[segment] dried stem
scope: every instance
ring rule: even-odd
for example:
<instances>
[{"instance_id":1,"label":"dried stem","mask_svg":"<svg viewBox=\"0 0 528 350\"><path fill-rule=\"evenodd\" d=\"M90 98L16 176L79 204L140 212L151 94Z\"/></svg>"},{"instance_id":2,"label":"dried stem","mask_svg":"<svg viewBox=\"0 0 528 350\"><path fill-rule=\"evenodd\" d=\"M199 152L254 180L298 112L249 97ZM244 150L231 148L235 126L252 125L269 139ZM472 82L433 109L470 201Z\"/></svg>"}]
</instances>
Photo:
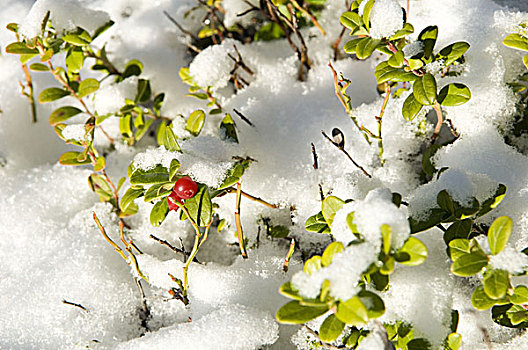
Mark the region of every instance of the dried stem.
<instances>
[{"instance_id":1,"label":"dried stem","mask_svg":"<svg viewBox=\"0 0 528 350\"><path fill-rule=\"evenodd\" d=\"M313 167L316 171L319 168L318 163L318 155L317 155L314 143L311 143L311 149L313 157Z\"/></svg>"},{"instance_id":2,"label":"dried stem","mask_svg":"<svg viewBox=\"0 0 528 350\"><path fill-rule=\"evenodd\" d=\"M265 201L258 197L256 197L245 192L241 190L240 191L241 195L251 200L261 204L267 207L272 209L279 208L279 205L270 203ZM228 193L237 193L238 195L238 188L229 187L224 190Z\"/></svg>"},{"instance_id":3,"label":"dried stem","mask_svg":"<svg viewBox=\"0 0 528 350\"><path fill-rule=\"evenodd\" d=\"M297 1L295 0L291 0L291 2L296 9L300 11L305 15L310 18L310 19L316 28L317 27L321 33L325 36L326 36L326 32L325 31L319 23L314 15L307 9L299 5Z\"/></svg>"},{"instance_id":4,"label":"dried stem","mask_svg":"<svg viewBox=\"0 0 528 350\"><path fill-rule=\"evenodd\" d=\"M334 61L338 61L337 60L339 57L339 46L343 36L345 33L346 29L344 26L336 40L332 46L334 51Z\"/></svg>"},{"instance_id":5,"label":"dried stem","mask_svg":"<svg viewBox=\"0 0 528 350\"><path fill-rule=\"evenodd\" d=\"M249 125L253 127L254 127L254 124L246 117L240 112L236 109L233 109L234 112L245 122Z\"/></svg>"},{"instance_id":6,"label":"dried stem","mask_svg":"<svg viewBox=\"0 0 528 350\"><path fill-rule=\"evenodd\" d=\"M437 102L436 101L432 108L435 110L437 117L437 124L436 124L432 138L432 139L433 144L439 135L441 127L443 123L443 120L441 108L440 104Z\"/></svg>"},{"instance_id":7,"label":"dried stem","mask_svg":"<svg viewBox=\"0 0 528 350\"><path fill-rule=\"evenodd\" d=\"M196 42L199 40L198 39L194 34L187 30L176 21L167 11L163 11L163 12L168 19L188 38L190 42L187 42L186 45L192 50L197 53L200 53L202 50L192 44L192 41Z\"/></svg>"},{"instance_id":8,"label":"dried stem","mask_svg":"<svg viewBox=\"0 0 528 350\"><path fill-rule=\"evenodd\" d=\"M239 245L242 257L246 260L248 258L247 253L245 247L245 240L242 227L240 215L240 206L242 193L241 190L241 179L237 184L237 194L236 203L235 220Z\"/></svg>"},{"instance_id":9,"label":"dried stem","mask_svg":"<svg viewBox=\"0 0 528 350\"><path fill-rule=\"evenodd\" d=\"M323 136L328 140L337 148L344 153L355 166L363 172L363 174L369 178L372 178L372 176L361 166L357 163L343 147L341 147L336 143L323 131L322 132Z\"/></svg>"},{"instance_id":10,"label":"dried stem","mask_svg":"<svg viewBox=\"0 0 528 350\"><path fill-rule=\"evenodd\" d=\"M76 303L71 302L64 299L62 301L63 305L64 304L73 306L81 309L86 312L89 312L83 305Z\"/></svg>"},{"instance_id":11,"label":"dried stem","mask_svg":"<svg viewBox=\"0 0 528 350\"><path fill-rule=\"evenodd\" d=\"M21 67L24 73L26 82L25 88L26 86L28 90L26 94L24 86L21 82L20 84L22 88L22 94L28 98L31 108L32 118L32 122L35 123L37 122L37 112L35 100L34 95L34 91L33 87L32 78L29 70L27 64L22 64L21 62ZM15 33L17 42L21 40L18 33Z\"/></svg>"},{"instance_id":12,"label":"dried stem","mask_svg":"<svg viewBox=\"0 0 528 350\"><path fill-rule=\"evenodd\" d=\"M378 142L378 148L380 160L382 166L384 165L385 161L383 157L384 150L383 146L382 131L382 123L383 117L388 101L390 97L391 89L389 84L386 84L385 95L385 96L379 116L376 119L378 123L378 136L377 134Z\"/></svg>"}]
</instances>

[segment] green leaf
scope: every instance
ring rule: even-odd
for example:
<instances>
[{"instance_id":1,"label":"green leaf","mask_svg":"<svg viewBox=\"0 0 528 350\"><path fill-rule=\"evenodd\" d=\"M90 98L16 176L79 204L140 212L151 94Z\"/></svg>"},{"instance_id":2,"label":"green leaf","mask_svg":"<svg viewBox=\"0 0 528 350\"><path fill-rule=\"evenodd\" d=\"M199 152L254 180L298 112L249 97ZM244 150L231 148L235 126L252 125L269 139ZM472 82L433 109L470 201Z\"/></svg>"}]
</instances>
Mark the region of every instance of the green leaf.
<instances>
[{"instance_id":1,"label":"green leaf","mask_svg":"<svg viewBox=\"0 0 528 350\"><path fill-rule=\"evenodd\" d=\"M372 54L381 43L381 40L377 39L368 38L364 38L368 40L363 40L359 42L358 43L356 47L356 55L358 59L363 60L371 56Z\"/></svg>"},{"instance_id":2,"label":"green leaf","mask_svg":"<svg viewBox=\"0 0 528 350\"><path fill-rule=\"evenodd\" d=\"M127 114L125 115L119 119L119 127L121 135L125 138L130 138L133 136L131 120L131 114Z\"/></svg>"},{"instance_id":3,"label":"green leaf","mask_svg":"<svg viewBox=\"0 0 528 350\"><path fill-rule=\"evenodd\" d=\"M423 106L421 103L416 100L413 94L410 94L403 103L402 112L403 117L408 121L412 121L419 113L421 110Z\"/></svg>"},{"instance_id":4,"label":"green leaf","mask_svg":"<svg viewBox=\"0 0 528 350\"><path fill-rule=\"evenodd\" d=\"M413 94L416 100L420 103L424 105L432 105L436 102L437 94L437 86L436 81L433 75L427 72L423 77L416 79L413 85Z\"/></svg>"},{"instance_id":5,"label":"green leaf","mask_svg":"<svg viewBox=\"0 0 528 350\"><path fill-rule=\"evenodd\" d=\"M511 328L517 328L521 329L528 328L528 322L522 322L518 324L514 324L509 316L518 311L522 311L518 307L520 305L514 305L506 303L507 304L503 305L504 303L500 305L495 305L492 309L492 317L494 322L500 325ZM516 321L519 321L518 317L515 317Z\"/></svg>"},{"instance_id":6,"label":"green leaf","mask_svg":"<svg viewBox=\"0 0 528 350\"><path fill-rule=\"evenodd\" d=\"M358 296L363 305L367 306L367 314L369 319L374 319L382 316L385 312L385 305L381 297L374 293L366 290L363 290L358 293Z\"/></svg>"},{"instance_id":7,"label":"green leaf","mask_svg":"<svg viewBox=\"0 0 528 350\"><path fill-rule=\"evenodd\" d=\"M79 73L82 68L84 61L85 57L83 53L82 48L78 47L71 47L67 50L66 59L66 65L69 72L75 73Z\"/></svg>"},{"instance_id":8,"label":"green leaf","mask_svg":"<svg viewBox=\"0 0 528 350\"><path fill-rule=\"evenodd\" d=\"M138 189L130 187L121 198L120 203L120 207L122 211L126 211L129 206L135 202L133 201L143 195L145 191L142 189Z\"/></svg>"},{"instance_id":9,"label":"green leaf","mask_svg":"<svg viewBox=\"0 0 528 350\"><path fill-rule=\"evenodd\" d=\"M355 12L348 11L343 13L340 17L340 21L342 25L351 30L354 31L359 27L363 25L363 23L362 19L359 15L359 14Z\"/></svg>"},{"instance_id":10,"label":"green leaf","mask_svg":"<svg viewBox=\"0 0 528 350\"><path fill-rule=\"evenodd\" d=\"M408 59L409 66L408 69L412 71L415 70L419 69L419 68L423 67L424 64L422 60L420 59Z\"/></svg>"},{"instance_id":11,"label":"green leaf","mask_svg":"<svg viewBox=\"0 0 528 350\"><path fill-rule=\"evenodd\" d=\"M169 211L168 205L166 200L162 200L158 202L153 206L153 207L150 214L150 221L153 226L157 227L161 225L166 217Z\"/></svg>"},{"instance_id":12,"label":"green leaf","mask_svg":"<svg viewBox=\"0 0 528 350\"><path fill-rule=\"evenodd\" d=\"M193 136L198 136L202 129L205 122L205 112L202 110L196 110L191 113L187 121L186 128L186 130L190 132Z\"/></svg>"},{"instance_id":13,"label":"green leaf","mask_svg":"<svg viewBox=\"0 0 528 350\"><path fill-rule=\"evenodd\" d=\"M523 63L527 69L528 67L528 54L524 56L523 59Z\"/></svg>"},{"instance_id":14,"label":"green leaf","mask_svg":"<svg viewBox=\"0 0 528 350\"><path fill-rule=\"evenodd\" d=\"M234 121L229 113L226 113L225 117L222 120L220 126L221 135L220 135L223 140L227 140L238 143L238 139L236 129L236 125Z\"/></svg>"},{"instance_id":15,"label":"green leaf","mask_svg":"<svg viewBox=\"0 0 528 350\"><path fill-rule=\"evenodd\" d=\"M334 196L328 196L323 200L322 205L322 213L325 220L328 224L330 227L332 223L336 213L342 208L345 203L344 201Z\"/></svg>"},{"instance_id":16,"label":"green leaf","mask_svg":"<svg viewBox=\"0 0 528 350\"><path fill-rule=\"evenodd\" d=\"M382 242L383 252L387 255L389 254L391 246L392 230L392 229L389 225L383 224L380 228L381 233L382 237Z\"/></svg>"},{"instance_id":17,"label":"green leaf","mask_svg":"<svg viewBox=\"0 0 528 350\"><path fill-rule=\"evenodd\" d=\"M357 44L365 38L355 38L357 39L348 40L350 41L346 42L343 48L344 51L349 54L355 54L356 52Z\"/></svg>"},{"instance_id":18,"label":"green leaf","mask_svg":"<svg viewBox=\"0 0 528 350\"><path fill-rule=\"evenodd\" d=\"M465 254L458 257L451 266L451 272L457 276L466 277L472 276L478 273L485 267L488 265L488 257L484 252L480 251L476 251L469 254Z\"/></svg>"},{"instance_id":19,"label":"green leaf","mask_svg":"<svg viewBox=\"0 0 528 350\"><path fill-rule=\"evenodd\" d=\"M103 170L106 166L106 162L105 158L101 156L96 159L96 162L94 166L94 171L98 171L96 172Z\"/></svg>"},{"instance_id":20,"label":"green leaf","mask_svg":"<svg viewBox=\"0 0 528 350\"><path fill-rule=\"evenodd\" d=\"M62 35L62 40L73 45L78 46L85 46L90 44L91 40L88 36L80 34L79 34L70 33L63 36Z\"/></svg>"},{"instance_id":21,"label":"green leaf","mask_svg":"<svg viewBox=\"0 0 528 350\"><path fill-rule=\"evenodd\" d=\"M45 103L54 101L66 96L68 96L70 93L64 89L52 87L53 88L48 88L44 90L39 94L38 101L41 103Z\"/></svg>"},{"instance_id":22,"label":"green leaf","mask_svg":"<svg viewBox=\"0 0 528 350\"><path fill-rule=\"evenodd\" d=\"M70 151L72 152L67 152L61 155L59 159L59 163L63 165L71 165L73 166L89 164L91 163L91 160L87 157L85 156L83 152L78 152Z\"/></svg>"},{"instance_id":23,"label":"green leaf","mask_svg":"<svg viewBox=\"0 0 528 350\"><path fill-rule=\"evenodd\" d=\"M527 304L528 302L528 287L527 287L523 285L518 285L520 286L515 287L513 294L509 297L510 302L514 304Z\"/></svg>"},{"instance_id":24,"label":"green leaf","mask_svg":"<svg viewBox=\"0 0 528 350\"><path fill-rule=\"evenodd\" d=\"M391 56L388 60L387 62L391 67L396 68L401 68L403 67L404 59L404 54L402 50L399 50Z\"/></svg>"},{"instance_id":25,"label":"green leaf","mask_svg":"<svg viewBox=\"0 0 528 350\"><path fill-rule=\"evenodd\" d=\"M322 267L322 260L321 256L315 255L309 259L305 262L303 271L308 274L310 275L315 272L321 269Z\"/></svg>"},{"instance_id":26,"label":"green leaf","mask_svg":"<svg viewBox=\"0 0 528 350\"><path fill-rule=\"evenodd\" d=\"M528 39L524 37L519 34L514 33L509 35L503 40L503 44L509 47L525 51L528 51Z\"/></svg>"},{"instance_id":27,"label":"green leaf","mask_svg":"<svg viewBox=\"0 0 528 350\"><path fill-rule=\"evenodd\" d=\"M332 314L326 318L321 325L319 329L319 339L324 342L330 342L336 340L340 336L344 329L345 325L346 324L341 321L333 314Z\"/></svg>"},{"instance_id":28,"label":"green leaf","mask_svg":"<svg viewBox=\"0 0 528 350\"><path fill-rule=\"evenodd\" d=\"M507 244L512 232L512 221L508 216L503 216L498 218L493 222L488 231L488 241L491 253L494 255L496 255L504 249Z\"/></svg>"},{"instance_id":29,"label":"green leaf","mask_svg":"<svg viewBox=\"0 0 528 350\"><path fill-rule=\"evenodd\" d=\"M495 269L486 272L483 280L484 290L489 297L493 299L499 299L503 298L506 294L510 285L509 280L509 273L504 270Z\"/></svg>"},{"instance_id":30,"label":"green leaf","mask_svg":"<svg viewBox=\"0 0 528 350\"><path fill-rule=\"evenodd\" d=\"M176 179L178 169L179 171L180 166L180 162L176 159L172 159L170 164L169 173L169 177L170 181L175 181Z\"/></svg>"},{"instance_id":31,"label":"green leaf","mask_svg":"<svg viewBox=\"0 0 528 350\"><path fill-rule=\"evenodd\" d=\"M460 257L464 255L466 255L470 253L470 241L467 239L452 239L448 244L449 246L450 256L453 261L455 261Z\"/></svg>"},{"instance_id":32,"label":"green leaf","mask_svg":"<svg viewBox=\"0 0 528 350\"><path fill-rule=\"evenodd\" d=\"M96 38L103 33L113 25L115 23L111 20L110 20L95 30L94 35L93 33L92 39L94 39Z\"/></svg>"},{"instance_id":33,"label":"green leaf","mask_svg":"<svg viewBox=\"0 0 528 350\"><path fill-rule=\"evenodd\" d=\"M506 194L507 188L505 185L501 184L500 183L495 193L481 204L481 208L478 213L477 216L479 217L484 215L490 211L495 208L501 203L504 198Z\"/></svg>"},{"instance_id":34,"label":"green leaf","mask_svg":"<svg viewBox=\"0 0 528 350\"><path fill-rule=\"evenodd\" d=\"M490 308L495 305L496 300L494 300L487 295L484 290L484 286L478 286L474 291L471 299L473 307L478 310L486 310Z\"/></svg>"},{"instance_id":35,"label":"green leaf","mask_svg":"<svg viewBox=\"0 0 528 350\"><path fill-rule=\"evenodd\" d=\"M440 51L437 58L439 59L443 59L445 66L448 66L458 59L458 58L462 57L469 48L470 44L466 42L456 42L445 47Z\"/></svg>"},{"instance_id":36,"label":"green leaf","mask_svg":"<svg viewBox=\"0 0 528 350\"><path fill-rule=\"evenodd\" d=\"M362 21L364 24L368 32L369 29L370 31L370 14L375 1L376 0L368 0L368 1L364 7L363 10Z\"/></svg>"},{"instance_id":37,"label":"green leaf","mask_svg":"<svg viewBox=\"0 0 528 350\"><path fill-rule=\"evenodd\" d=\"M300 305L299 301L295 300L289 302L281 307L276 314L276 318L280 323L293 324L303 324L312 320L326 313L329 309L327 305L323 305L319 307L307 306Z\"/></svg>"},{"instance_id":38,"label":"green leaf","mask_svg":"<svg viewBox=\"0 0 528 350\"><path fill-rule=\"evenodd\" d=\"M346 219L347 225L352 232L352 233L356 234L359 233L356 225L353 220L354 218L354 212L350 212L349 214L348 212Z\"/></svg>"},{"instance_id":39,"label":"green leaf","mask_svg":"<svg viewBox=\"0 0 528 350\"><path fill-rule=\"evenodd\" d=\"M41 72L49 71L49 67L48 66L41 63L34 63L29 66L29 67L31 70Z\"/></svg>"},{"instance_id":40,"label":"green leaf","mask_svg":"<svg viewBox=\"0 0 528 350\"><path fill-rule=\"evenodd\" d=\"M408 350L431 350L432 348L431 344L430 343L427 339L423 338L415 338L411 340L406 344Z\"/></svg>"},{"instance_id":41,"label":"green leaf","mask_svg":"<svg viewBox=\"0 0 528 350\"><path fill-rule=\"evenodd\" d=\"M323 233L329 233L331 232L330 228L324 218L322 212L320 212L308 218L305 224L305 229L310 232Z\"/></svg>"},{"instance_id":42,"label":"green leaf","mask_svg":"<svg viewBox=\"0 0 528 350\"><path fill-rule=\"evenodd\" d=\"M335 254L339 253L344 250L344 245L340 242L336 241L329 244L326 248L322 255L322 259L321 260L322 266L328 266L331 264Z\"/></svg>"},{"instance_id":43,"label":"green leaf","mask_svg":"<svg viewBox=\"0 0 528 350\"><path fill-rule=\"evenodd\" d=\"M388 63L388 61L384 61L376 66L375 71L375 76L378 83L379 84L389 81L398 82L414 81L419 78L411 72L406 72L402 69L392 68Z\"/></svg>"},{"instance_id":44,"label":"green leaf","mask_svg":"<svg viewBox=\"0 0 528 350\"><path fill-rule=\"evenodd\" d=\"M97 80L92 78L89 78L82 81L81 80L77 94L80 98L84 97L98 90L100 85L98 81Z\"/></svg>"},{"instance_id":45,"label":"green leaf","mask_svg":"<svg viewBox=\"0 0 528 350\"><path fill-rule=\"evenodd\" d=\"M414 237L410 237L399 251L399 253L407 253L410 257L409 261L399 262L402 264L410 266L416 266L422 264L426 259L428 255L428 251L426 245L418 239Z\"/></svg>"},{"instance_id":46,"label":"green leaf","mask_svg":"<svg viewBox=\"0 0 528 350\"><path fill-rule=\"evenodd\" d=\"M437 144L433 144L425 150L422 160L422 169L427 176L432 177L436 171L436 169L432 163L432 158L435 154L442 146Z\"/></svg>"},{"instance_id":47,"label":"green leaf","mask_svg":"<svg viewBox=\"0 0 528 350\"><path fill-rule=\"evenodd\" d=\"M444 217L446 216L446 212L444 210L437 208L433 208L430 212L429 216L426 219L419 221L413 218L414 217L409 218L409 221L412 234L424 231L430 228L434 227L442 222Z\"/></svg>"},{"instance_id":48,"label":"green leaf","mask_svg":"<svg viewBox=\"0 0 528 350\"><path fill-rule=\"evenodd\" d=\"M125 79L128 77L133 76L140 76L143 71L143 65L139 60L133 59L126 63L125 68L122 74L122 78Z\"/></svg>"},{"instance_id":49,"label":"green leaf","mask_svg":"<svg viewBox=\"0 0 528 350\"><path fill-rule=\"evenodd\" d=\"M438 34L438 27L436 26L429 26L425 28L424 28L418 37L418 40L423 42L424 44L424 55L425 59L429 59L431 56L433 52L436 42Z\"/></svg>"},{"instance_id":50,"label":"green leaf","mask_svg":"<svg viewBox=\"0 0 528 350\"><path fill-rule=\"evenodd\" d=\"M437 203L440 207L442 209L447 212L451 214L454 214L455 210L455 205L451 197L447 191L448 190L441 190L437 196Z\"/></svg>"},{"instance_id":51,"label":"green leaf","mask_svg":"<svg viewBox=\"0 0 528 350\"><path fill-rule=\"evenodd\" d=\"M80 109L72 106L64 106L55 110L50 114L49 118L49 122L51 125L55 125L59 123L63 122L76 115L82 112Z\"/></svg>"},{"instance_id":52,"label":"green leaf","mask_svg":"<svg viewBox=\"0 0 528 350\"><path fill-rule=\"evenodd\" d=\"M290 232L290 231L287 227L280 225L276 225L271 227L270 228L269 233L270 237L275 238L284 238L288 236Z\"/></svg>"},{"instance_id":53,"label":"green leaf","mask_svg":"<svg viewBox=\"0 0 528 350\"><path fill-rule=\"evenodd\" d=\"M144 197L144 201L146 202L150 202L152 201L161 199L168 196L172 191L173 183L169 182L169 183L156 184L151 186L145 193Z\"/></svg>"},{"instance_id":54,"label":"green leaf","mask_svg":"<svg viewBox=\"0 0 528 350\"><path fill-rule=\"evenodd\" d=\"M298 300L302 300L302 298L298 293L298 291L292 286L291 282L287 282L283 284L282 284L279 289L279 293L288 298Z\"/></svg>"},{"instance_id":55,"label":"green leaf","mask_svg":"<svg viewBox=\"0 0 528 350\"><path fill-rule=\"evenodd\" d=\"M512 325L517 325L523 322L528 320L528 310L526 310L523 306L519 305L513 305L506 313L507 315L511 321Z\"/></svg>"},{"instance_id":56,"label":"green leaf","mask_svg":"<svg viewBox=\"0 0 528 350\"><path fill-rule=\"evenodd\" d=\"M150 82L149 80L141 79L138 80L137 93L134 101L137 103L144 103L148 102L151 98L152 93L151 89Z\"/></svg>"},{"instance_id":57,"label":"green leaf","mask_svg":"<svg viewBox=\"0 0 528 350\"><path fill-rule=\"evenodd\" d=\"M243 175L245 171L249 166L250 162L248 160L244 160L235 163L232 168L228 171L225 179L221 186L217 189L224 189L229 187L235 184L240 180Z\"/></svg>"},{"instance_id":58,"label":"green leaf","mask_svg":"<svg viewBox=\"0 0 528 350\"><path fill-rule=\"evenodd\" d=\"M398 30L394 35L390 37L390 40L396 40L404 37L413 33L414 33L414 27L409 23L405 23L402 29Z\"/></svg>"},{"instance_id":59,"label":"green leaf","mask_svg":"<svg viewBox=\"0 0 528 350\"><path fill-rule=\"evenodd\" d=\"M185 205L190 215L192 220L199 226L206 226L210 221L213 213L212 210L212 204L207 186L199 184L197 193L194 197L185 200Z\"/></svg>"},{"instance_id":60,"label":"green leaf","mask_svg":"<svg viewBox=\"0 0 528 350\"><path fill-rule=\"evenodd\" d=\"M164 183L169 182L169 174L167 169L161 165L157 165L155 168L147 170L139 169L134 170L130 177L130 183L133 185L150 185L160 183Z\"/></svg>"},{"instance_id":61,"label":"green leaf","mask_svg":"<svg viewBox=\"0 0 528 350\"><path fill-rule=\"evenodd\" d=\"M468 239L473 225L473 220L469 219L463 219L465 220L455 221L453 224L452 223L444 234L444 240L447 245L450 242L455 239Z\"/></svg>"},{"instance_id":62,"label":"green leaf","mask_svg":"<svg viewBox=\"0 0 528 350\"><path fill-rule=\"evenodd\" d=\"M349 325L360 325L368 323L368 312L365 306L357 296L354 297L344 302L340 302L338 305L336 315L338 319L345 323Z\"/></svg>"},{"instance_id":63,"label":"green leaf","mask_svg":"<svg viewBox=\"0 0 528 350\"><path fill-rule=\"evenodd\" d=\"M5 47L5 51L8 53L15 54L38 54L38 49L34 48L29 48L26 43L22 42L15 42L10 44Z\"/></svg>"},{"instance_id":64,"label":"green leaf","mask_svg":"<svg viewBox=\"0 0 528 350\"><path fill-rule=\"evenodd\" d=\"M446 106L456 106L461 105L465 103L471 99L471 92L468 87L462 84L458 83L451 83L441 89L438 95L438 101L441 105Z\"/></svg>"},{"instance_id":65,"label":"green leaf","mask_svg":"<svg viewBox=\"0 0 528 350\"><path fill-rule=\"evenodd\" d=\"M450 333L447 339L447 350L459 350L462 344L462 335L461 335L458 333Z\"/></svg>"},{"instance_id":66,"label":"green leaf","mask_svg":"<svg viewBox=\"0 0 528 350\"><path fill-rule=\"evenodd\" d=\"M182 151L177 141L177 139L173 131L171 126L166 126L165 131L162 136L164 136L161 140L161 145L163 145L168 151L173 152L178 152Z\"/></svg>"},{"instance_id":67,"label":"green leaf","mask_svg":"<svg viewBox=\"0 0 528 350\"><path fill-rule=\"evenodd\" d=\"M112 190L106 178L101 175L93 173L88 178L89 185L92 191L94 191L99 197L100 201L105 202L112 201L113 197Z\"/></svg>"}]
</instances>

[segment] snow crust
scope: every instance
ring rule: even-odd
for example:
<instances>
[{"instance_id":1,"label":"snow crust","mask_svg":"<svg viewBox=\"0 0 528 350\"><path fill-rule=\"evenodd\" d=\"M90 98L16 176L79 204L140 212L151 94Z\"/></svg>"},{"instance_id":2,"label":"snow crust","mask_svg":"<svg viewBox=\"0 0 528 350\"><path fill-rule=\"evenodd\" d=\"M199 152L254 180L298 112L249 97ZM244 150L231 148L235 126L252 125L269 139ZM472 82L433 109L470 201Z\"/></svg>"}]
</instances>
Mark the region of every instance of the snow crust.
<instances>
[{"instance_id":1,"label":"snow crust","mask_svg":"<svg viewBox=\"0 0 528 350\"><path fill-rule=\"evenodd\" d=\"M403 12L402 8L397 0L378 0L373 5L370 16L371 27L370 31L372 38L376 39L387 38L391 36L403 27Z\"/></svg>"}]
</instances>

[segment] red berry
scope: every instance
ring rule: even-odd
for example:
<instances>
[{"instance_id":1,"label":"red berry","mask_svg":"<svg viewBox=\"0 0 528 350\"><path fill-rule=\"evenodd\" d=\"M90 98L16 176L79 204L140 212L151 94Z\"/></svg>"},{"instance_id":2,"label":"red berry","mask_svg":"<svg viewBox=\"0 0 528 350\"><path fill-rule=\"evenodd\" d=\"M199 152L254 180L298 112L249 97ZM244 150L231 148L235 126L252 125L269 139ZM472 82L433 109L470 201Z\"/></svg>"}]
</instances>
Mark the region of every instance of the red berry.
<instances>
[{"instance_id":1,"label":"red berry","mask_svg":"<svg viewBox=\"0 0 528 350\"><path fill-rule=\"evenodd\" d=\"M173 191L167 198L167 203L170 211L171 210L177 211L179 208L179 206L175 203L178 202L182 204L183 204L183 200Z\"/></svg>"},{"instance_id":2,"label":"red berry","mask_svg":"<svg viewBox=\"0 0 528 350\"><path fill-rule=\"evenodd\" d=\"M190 177L186 176L181 178L176 182L176 183L174 187L174 191L179 197L183 199L187 199L191 198L196 194L197 190L197 186L196 182L191 179Z\"/></svg>"}]
</instances>

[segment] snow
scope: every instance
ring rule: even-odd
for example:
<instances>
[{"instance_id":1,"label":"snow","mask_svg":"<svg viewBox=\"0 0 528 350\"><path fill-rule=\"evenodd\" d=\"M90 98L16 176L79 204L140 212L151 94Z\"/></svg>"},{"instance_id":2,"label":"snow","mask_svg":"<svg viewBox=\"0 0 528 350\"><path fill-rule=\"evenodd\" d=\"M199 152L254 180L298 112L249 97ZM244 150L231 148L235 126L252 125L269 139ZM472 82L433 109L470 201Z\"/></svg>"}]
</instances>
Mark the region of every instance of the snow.
<instances>
[{"instance_id":1,"label":"snow","mask_svg":"<svg viewBox=\"0 0 528 350\"><path fill-rule=\"evenodd\" d=\"M60 33L80 26L91 32L110 19L117 23L94 42L96 50L105 46L110 60L121 70L130 59L139 59L155 93L166 92L161 114L170 120L183 152L169 152L148 134L134 147L123 144L116 116L103 121L103 128L117 141L111 148L100 130L95 130L95 145L106 158L106 171L116 184L132 161L136 168L150 169L160 164L168 168L172 159L181 161L180 171L213 188L219 186L238 157L254 158L243 178L243 190L279 207L274 210L243 197L241 204L242 225L249 242L249 260L239 258L234 222L235 194L214 198L215 213L227 223L219 233L213 226L209 236L189 270L190 304L185 306L167 292L176 285L167 273L182 279L183 256L149 238L152 234L178 247L192 248L195 232L172 211L160 227L152 227L148 217L153 204L138 199L139 214L128 218L126 233L142 251L136 259L151 284L142 282L151 316L144 326L141 321L141 298L134 280L135 273L104 240L90 216L95 211L112 238L119 243L118 219L109 204L99 203L87 185L90 167L67 167L56 164L61 153L80 148L63 144L46 121L53 109L75 103L69 98L37 106L38 123L32 123L27 97L21 96L19 83L25 81L18 58L4 53L0 56L0 249L0 325L0 348L72 349L77 347L130 349L175 347L186 349L306 349L314 339L307 331L274 322L275 311L287 301L277 291L280 285L290 280L304 297L317 297L323 280L329 279L331 296L345 300L356 295L361 274L377 261L381 242L380 225L392 227L391 247L400 248L409 237L408 214L418 219L437 207L436 196L444 188L459 204L467 204L473 196L481 202L490 197L501 182L509 188L502 204L478 221L488 225L498 216L509 215L515 224L506 250L490 259L491 267L519 274L528 266L528 258L521 251L528 246L528 165L526 136L514 137L510 130L523 105L507 84L525 72L521 52L503 46L500 41L511 32L526 35L527 6L521 1L411 0L408 20L416 29L403 53L409 58L422 48L414 39L428 25L440 26L436 51L458 40L471 43L465 63L456 67L457 76L440 77L441 63L425 67L436 76L439 87L459 81L471 88L472 98L466 105L443 108L444 117L450 119L460 137L439 150L431 160L436 168L449 168L428 182L420 175L423 150L429 143L435 117L430 122L426 109L410 123L401 118L402 105L409 92L389 99L382 126L385 165L381 166L376 141L370 146L346 115L336 96L328 61L352 83L348 90L358 122L375 131L384 96L377 93L373 71L381 56L360 62L343 54L335 63L332 45L340 33L339 14L346 10L345 0L328 0L318 18L327 35L312 27L301 27L313 65L305 82L298 81L298 59L286 40L246 43L232 39L208 47L195 57L189 54L186 37L163 14L164 9L189 31L198 32L206 11L193 9L197 2L188 0L145 2L138 0L45 0L31 1L5 0L0 15L0 25L18 21L25 37L38 35L42 18L50 8L52 23ZM426 263L416 267L396 265L388 290L380 294L388 310L379 322L409 321L417 334L439 346L449 331L451 309L460 310L459 331L467 349L482 347L484 327L495 349L526 348L527 337L495 325L487 312L472 311L471 296L476 280L459 279L451 275L441 231L434 228L417 236L429 248ZM178 70L190 65L190 74L201 87L211 86L224 112L232 114L240 144L220 140L219 124L224 116L207 114L204 128L197 138L185 130L187 116L195 109L207 109L206 102L185 96L189 88L179 81ZM96 94L85 101L99 115L114 114L137 92L136 76L118 83L106 78ZM377 0L370 15L374 38L388 37L403 26L402 8L407 1ZM319 184L324 194L353 200L336 213L331 236L305 232L304 221L321 209ZM323 251L333 238L347 247L335 256L332 264L310 275L302 272L302 261ZM249 25L260 18L253 12L236 17L250 6L240 0L223 0L226 25ZM266 237L266 220L272 224L286 226L297 243L288 274L281 270L291 240ZM229 82L236 55L233 45L237 46L245 63L255 72L253 76L240 72L250 85L236 92ZM338 127L345 136L345 150L374 177L368 179L346 156L321 136L321 129L328 133ZM62 133L66 139L84 140L84 114L73 117ZM46 73L31 72L36 94L57 83ZM355 239L345 220L350 212L365 242L346 246ZM380 348L382 338L375 332L361 343L361 348ZM397 207L391 202L392 192L399 192L410 207ZM15 36L0 30L0 47L5 48ZM89 69L93 61L86 61L80 76L102 78ZM314 170L311 143L315 146L320 167ZM252 127L232 112L236 108L252 122ZM513 284L527 284L526 277L514 277ZM64 64L60 54L52 60L57 67ZM87 308L64 304L63 299ZM129 187L126 180L120 195Z\"/></svg>"},{"instance_id":2,"label":"snow","mask_svg":"<svg viewBox=\"0 0 528 350\"><path fill-rule=\"evenodd\" d=\"M371 26L370 33L373 39L378 39L387 38L393 35L397 31L403 28L403 12L402 8L397 0L377 0L374 4L371 10L370 18Z\"/></svg>"},{"instance_id":3,"label":"snow","mask_svg":"<svg viewBox=\"0 0 528 350\"><path fill-rule=\"evenodd\" d=\"M90 133L87 136L85 126L82 124L73 124L71 125L67 125L62 131L62 135L66 140L83 141L88 141L90 137Z\"/></svg>"}]
</instances>

